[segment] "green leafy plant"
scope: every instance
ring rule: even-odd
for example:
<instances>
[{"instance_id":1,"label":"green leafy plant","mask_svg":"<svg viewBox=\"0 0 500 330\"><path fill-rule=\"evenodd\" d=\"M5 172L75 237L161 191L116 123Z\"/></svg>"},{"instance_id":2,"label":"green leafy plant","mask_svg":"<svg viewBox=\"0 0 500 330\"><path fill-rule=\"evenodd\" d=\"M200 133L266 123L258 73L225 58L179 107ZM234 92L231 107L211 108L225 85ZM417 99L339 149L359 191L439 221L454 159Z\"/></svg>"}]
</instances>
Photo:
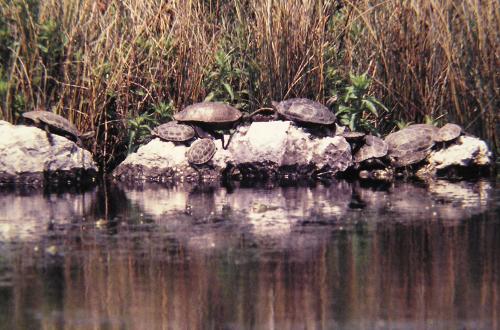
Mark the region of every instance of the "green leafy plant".
<instances>
[{"instance_id":1,"label":"green leafy plant","mask_svg":"<svg viewBox=\"0 0 500 330\"><path fill-rule=\"evenodd\" d=\"M140 145L147 141L151 136L151 130L160 124L171 120L174 110L174 106L172 100L167 103L161 102L154 106L151 111L147 111L133 118L128 120L129 128L127 153L129 154L136 151L139 145Z\"/></svg>"},{"instance_id":2,"label":"green leafy plant","mask_svg":"<svg viewBox=\"0 0 500 330\"><path fill-rule=\"evenodd\" d=\"M242 110L246 110L248 106L248 91L245 89L236 89L232 86L245 79L248 75L246 71L234 66L234 59L231 51L227 52L222 50L218 50L215 55L215 64L210 68L209 72L205 75L204 84L206 90L210 91L208 95L205 97L205 101L219 101L229 103Z\"/></svg>"},{"instance_id":3,"label":"green leafy plant","mask_svg":"<svg viewBox=\"0 0 500 330\"><path fill-rule=\"evenodd\" d=\"M345 86L340 95L334 95L338 102L336 112L342 125L348 126L351 131L366 131L375 133L378 126L379 114L379 109L388 113L388 109L378 100L374 97L368 94L371 81L365 73L360 75L355 75L350 73L350 83Z\"/></svg>"}]
</instances>

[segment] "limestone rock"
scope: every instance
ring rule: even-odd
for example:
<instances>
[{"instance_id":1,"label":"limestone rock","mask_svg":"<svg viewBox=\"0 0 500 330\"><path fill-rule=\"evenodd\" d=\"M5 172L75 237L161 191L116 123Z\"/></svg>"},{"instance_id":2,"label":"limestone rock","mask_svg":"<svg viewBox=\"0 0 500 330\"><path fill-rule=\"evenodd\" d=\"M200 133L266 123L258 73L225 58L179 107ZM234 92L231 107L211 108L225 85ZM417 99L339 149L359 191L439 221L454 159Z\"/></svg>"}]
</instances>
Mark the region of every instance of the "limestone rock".
<instances>
[{"instance_id":1,"label":"limestone rock","mask_svg":"<svg viewBox=\"0 0 500 330\"><path fill-rule=\"evenodd\" d=\"M92 176L97 172L97 167L92 158L91 153L79 147L71 140L54 134L50 134L50 141L46 132L38 128L20 125L16 126L4 121L0 121L0 183L28 183L38 185L43 183L44 178L53 174L65 180L81 179L79 175Z\"/></svg>"},{"instance_id":2,"label":"limestone rock","mask_svg":"<svg viewBox=\"0 0 500 330\"><path fill-rule=\"evenodd\" d=\"M189 181L193 178L212 179L219 177L229 164L236 167L241 166L256 166L265 171L276 172L285 167L314 167L318 170L325 170L330 174L334 174L340 171L345 171L352 163L351 149L346 140L341 136L321 138L316 137L288 121L273 121L269 122L254 122L249 126L239 127L231 139L228 149L224 151L220 140L215 141L217 150L212 160L205 165L195 168L189 165L185 157L187 146L170 142L164 142L156 139L141 147L136 153L129 155L125 161L113 172L114 176L122 180L159 181Z\"/></svg>"},{"instance_id":3,"label":"limestone rock","mask_svg":"<svg viewBox=\"0 0 500 330\"><path fill-rule=\"evenodd\" d=\"M458 139L456 144L452 145L447 148L431 153L428 158L429 163L433 165L437 170L452 166L461 166L465 167L478 166L487 166L491 164L491 154L485 142L476 137L466 136L460 136Z\"/></svg>"}]
</instances>

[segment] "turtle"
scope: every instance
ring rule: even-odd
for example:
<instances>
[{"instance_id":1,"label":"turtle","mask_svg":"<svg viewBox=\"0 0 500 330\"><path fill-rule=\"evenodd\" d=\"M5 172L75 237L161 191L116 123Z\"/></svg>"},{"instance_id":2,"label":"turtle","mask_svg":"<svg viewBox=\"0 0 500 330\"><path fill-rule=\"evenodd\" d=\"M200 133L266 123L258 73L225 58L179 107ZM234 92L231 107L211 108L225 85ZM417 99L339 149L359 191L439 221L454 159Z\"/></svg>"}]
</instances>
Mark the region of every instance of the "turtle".
<instances>
[{"instance_id":1,"label":"turtle","mask_svg":"<svg viewBox=\"0 0 500 330\"><path fill-rule=\"evenodd\" d=\"M391 159L391 163L396 167L406 166L417 163L426 158L434 144L434 136L437 130L435 126L424 124L414 124L416 125L411 125L399 131L390 134L386 136L385 141L388 145L388 154Z\"/></svg>"},{"instance_id":2,"label":"turtle","mask_svg":"<svg viewBox=\"0 0 500 330\"><path fill-rule=\"evenodd\" d=\"M364 138L364 144L354 155L354 160L357 164L368 160L377 158L381 158L387 155L388 151L388 144L382 139L373 135L366 135Z\"/></svg>"},{"instance_id":3,"label":"turtle","mask_svg":"<svg viewBox=\"0 0 500 330\"><path fill-rule=\"evenodd\" d=\"M172 121L158 126L152 130L152 135L157 137L163 140L177 142L184 142L189 140L195 137L195 131L191 126L177 123L176 121Z\"/></svg>"},{"instance_id":4,"label":"turtle","mask_svg":"<svg viewBox=\"0 0 500 330\"><path fill-rule=\"evenodd\" d=\"M318 102L304 98L293 98L278 102L272 101L273 106L279 114L289 120L308 126L317 126L322 125L327 126L332 125L336 122L336 117L334 113L330 111L327 107Z\"/></svg>"},{"instance_id":5,"label":"turtle","mask_svg":"<svg viewBox=\"0 0 500 330\"><path fill-rule=\"evenodd\" d=\"M75 142L79 142L81 134L79 132L76 127L63 117L54 113L48 111L40 110L33 111L25 112L22 115L24 118L30 121L40 128L46 130L47 133L53 133L61 136L66 137Z\"/></svg>"},{"instance_id":6,"label":"turtle","mask_svg":"<svg viewBox=\"0 0 500 330\"><path fill-rule=\"evenodd\" d=\"M205 131L209 131L213 136L222 140L223 149L226 149L228 145L224 146L224 135L215 131L219 129L231 129L242 119L243 115L239 110L225 103L217 102L203 102L190 105L174 115L174 119L181 123L189 123L193 126L198 136L204 138L209 136Z\"/></svg>"},{"instance_id":7,"label":"turtle","mask_svg":"<svg viewBox=\"0 0 500 330\"><path fill-rule=\"evenodd\" d=\"M208 138L203 138L197 140L193 142L191 146L186 152L186 156L189 163L193 165L201 165L206 163L211 160L215 153L216 147L212 139Z\"/></svg>"},{"instance_id":8,"label":"turtle","mask_svg":"<svg viewBox=\"0 0 500 330\"><path fill-rule=\"evenodd\" d=\"M437 142L449 142L453 140L454 140L460 136L462 132L462 128L458 125L450 123L447 123L447 124L440 128L434 136L434 141Z\"/></svg>"},{"instance_id":9,"label":"turtle","mask_svg":"<svg viewBox=\"0 0 500 330\"><path fill-rule=\"evenodd\" d=\"M348 141L358 141L362 140L365 136L366 134L362 132L354 131L348 131L350 132L345 132L342 134L340 135L342 136Z\"/></svg>"}]
</instances>

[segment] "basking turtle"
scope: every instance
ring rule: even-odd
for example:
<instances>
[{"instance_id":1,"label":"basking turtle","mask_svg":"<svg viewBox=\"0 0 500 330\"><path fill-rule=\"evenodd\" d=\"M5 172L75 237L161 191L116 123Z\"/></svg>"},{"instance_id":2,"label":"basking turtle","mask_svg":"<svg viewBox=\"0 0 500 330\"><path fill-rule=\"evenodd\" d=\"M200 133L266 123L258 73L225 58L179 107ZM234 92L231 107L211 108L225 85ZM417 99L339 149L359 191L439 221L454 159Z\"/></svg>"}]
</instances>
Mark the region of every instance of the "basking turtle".
<instances>
[{"instance_id":1,"label":"basking turtle","mask_svg":"<svg viewBox=\"0 0 500 330\"><path fill-rule=\"evenodd\" d=\"M344 132L344 133L340 135L343 136L346 140L350 142L353 141L353 142L362 140L365 136L366 134L362 132L354 131L350 131L348 132Z\"/></svg>"},{"instance_id":2,"label":"basking turtle","mask_svg":"<svg viewBox=\"0 0 500 330\"><path fill-rule=\"evenodd\" d=\"M24 112L22 116L33 123L38 127L47 131L47 133L53 133L62 136L66 137L75 142L79 142L80 138L80 134L76 127L63 117L54 113L48 111L39 110L35 111Z\"/></svg>"},{"instance_id":3,"label":"basking turtle","mask_svg":"<svg viewBox=\"0 0 500 330\"><path fill-rule=\"evenodd\" d=\"M354 159L356 163L360 163L367 160L371 159L380 158L386 156L388 152L388 144L383 140L375 136L371 135L366 135L364 138L364 144L354 155Z\"/></svg>"},{"instance_id":4,"label":"basking turtle","mask_svg":"<svg viewBox=\"0 0 500 330\"><path fill-rule=\"evenodd\" d=\"M462 131L462 128L458 125L450 123L447 124L440 128L434 136L434 141L437 142L448 142L453 140L457 138L461 135Z\"/></svg>"},{"instance_id":5,"label":"basking turtle","mask_svg":"<svg viewBox=\"0 0 500 330\"><path fill-rule=\"evenodd\" d=\"M186 151L186 156L189 163L195 165L199 165L204 164L211 160L214 155L216 151L216 147L212 139L204 138L194 141L190 148Z\"/></svg>"},{"instance_id":6,"label":"basking turtle","mask_svg":"<svg viewBox=\"0 0 500 330\"><path fill-rule=\"evenodd\" d=\"M224 145L224 135L215 131L219 129L231 129L240 121L243 115L239 110L227 104L218 102L202 102L188 106L181 111L174 115L174 119L181 123L187 123L192 124L198 136L205 138L208 136L205 130L209 131L214 137L222 139L222 144L224 149L228 147Z\"/></svg>"},{"instance_id":7,"label":"basking turtle","mask_svg":"<svg viewBox=\"0 0 500 330\"><path fill-rule=\"evenodd\" d=\"M191 126L180 124L174 121L172 121L158 126L152 130L152 135L164 140L168 141L181 142L187 141L191 139L195 136L195 131Z\"/></svg>"},{"instance_id":8,"label":"basking turtle","mask_svg":"<svg viewBox=\"0 0 500 330\"><path fill-rule=\"evenodd\" d=\"M323 125L327 126L335 124L336 117L334 113L332 112L325 106L320 103L304 98L294 98L278 102L272 101L273 106L279 114L287 119L306 125L314 125L312 126Z\"/></svg>"},{"instance_id":9,"label":"basking turtle","mask_svg":"<svg viewBox=\"0 0 500 330\"><path fill-rule=\"evenodd\" d=\"M391 163L396 167L406 166L417 163L426 158L434 144L434 136L437 130L437 128L431 125L423 124L414 124L416 125L411 125L399 131L390 134L386 136L385 141L388 145L388 154L391 159Z\"/></svg>"}]
</instances>

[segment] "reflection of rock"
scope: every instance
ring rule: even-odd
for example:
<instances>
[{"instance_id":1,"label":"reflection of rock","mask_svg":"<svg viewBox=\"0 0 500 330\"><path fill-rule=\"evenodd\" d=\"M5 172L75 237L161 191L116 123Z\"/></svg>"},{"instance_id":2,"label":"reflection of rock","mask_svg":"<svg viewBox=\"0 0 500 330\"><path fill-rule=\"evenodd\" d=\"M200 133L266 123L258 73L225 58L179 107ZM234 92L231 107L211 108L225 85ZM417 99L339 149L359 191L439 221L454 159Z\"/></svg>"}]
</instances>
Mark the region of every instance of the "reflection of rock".
<instances>
[{"instance_id":1,"label":"reflection of rock","mask_svg":"<svg viewBox=\"0 0 500 330\"><path fill-rule=\"evenodd\" d=\"M24 183L36 185L43 185L45 176L51 179L70 180L82 179L79 175L86 177L95 175L97 168L89 152L78 147L74 142L55 134L50 134L50 142L46 132L36 127L16 126L0 120L0 183Z\"/></svg>"},{"instance_id":2,"label":"reflection of rock","mask_svg":"<svg viewBox=\"0 0 500 330\"><path fill-rule=\"evenodd\" d=\"M168 228L177 230L192 235L198 229L189 227L198 224L216 224L222 220L227 225L234 226L257 237L278 238L287 239L293 228L304 223L313 223L323 224L341 220L348 208L351 197L351 187L348 183L341 181L334 181L331 186L303 187L280 187L272 189L258 188L247 189L243 188L238 188L233 191L212 188L188 190L178 187L171 189L164 189L152 186L137 190L125 190L126 196L159 224ZM207 234L205 230L214 229L209 226L202 231L203 236ZM212 239L211 235L203 237Z\"/></svg>"},{"instance_id":3,"label":"reflection of rock","mask_svg":"<svg viewBox=\"0 0 500 330\"><path fill-rule=\"evenodd\" d=\"M332 175L340 171L345 171L352 163L351 148L344 138L340 136L319 138L308 133L303 129L287 121L273 121L271 122L255 122L248 126L240 127L232 138L228 150L222 149L220 140L216 141L217 151L212 159L208 164L201 167L201 171L197 171L188 164L185 155L187 147L183 145L176 145L170 142L165 142L155 139L128 157L114 172L114 176L122 180L165 181L183 181L198 177L198 173L204 178L217 178L229 163L236 167L240 166L247 167L249 163L264 168L270 173L279 172L282 167L293 166L302 167L312 165L326 173ZM308 170L307 175L312 173Z\"/></svg>"},{"instance_id":4,"label":"reflection of rock","mask_svg":"<svg viewBox=\"0 0 500 330\"><path fill-rule=\"evenodd\" d=\"M398 221L426 220L430 219L453 220L458 220L471 215L483 212L487 209L487 201L492 189L491 185L488 181L470 182L452 182L441 180L429 182L426 186L399 182L395 184L387 191L379 191L368 188L355 188L359 197L365 204L364 208L369 209L374 219L385 219L389 218Z\"/></svg>"},{"instance_id":5,"label":"reflection of rock","mask_svg":"<svg viewBox=\"0 0 500 330\"><path fill-rule=\"evenodd\" d=\"M70 193L44 195L40 191L32 194L0 193L0 241L20 239L28 239L34 237L38 237L46 233L49 223L62 224L66 224L74 219L79 220L88 214L96 198L96 193L94 191L79 195Z\"/></svg>"}]
</instances>

